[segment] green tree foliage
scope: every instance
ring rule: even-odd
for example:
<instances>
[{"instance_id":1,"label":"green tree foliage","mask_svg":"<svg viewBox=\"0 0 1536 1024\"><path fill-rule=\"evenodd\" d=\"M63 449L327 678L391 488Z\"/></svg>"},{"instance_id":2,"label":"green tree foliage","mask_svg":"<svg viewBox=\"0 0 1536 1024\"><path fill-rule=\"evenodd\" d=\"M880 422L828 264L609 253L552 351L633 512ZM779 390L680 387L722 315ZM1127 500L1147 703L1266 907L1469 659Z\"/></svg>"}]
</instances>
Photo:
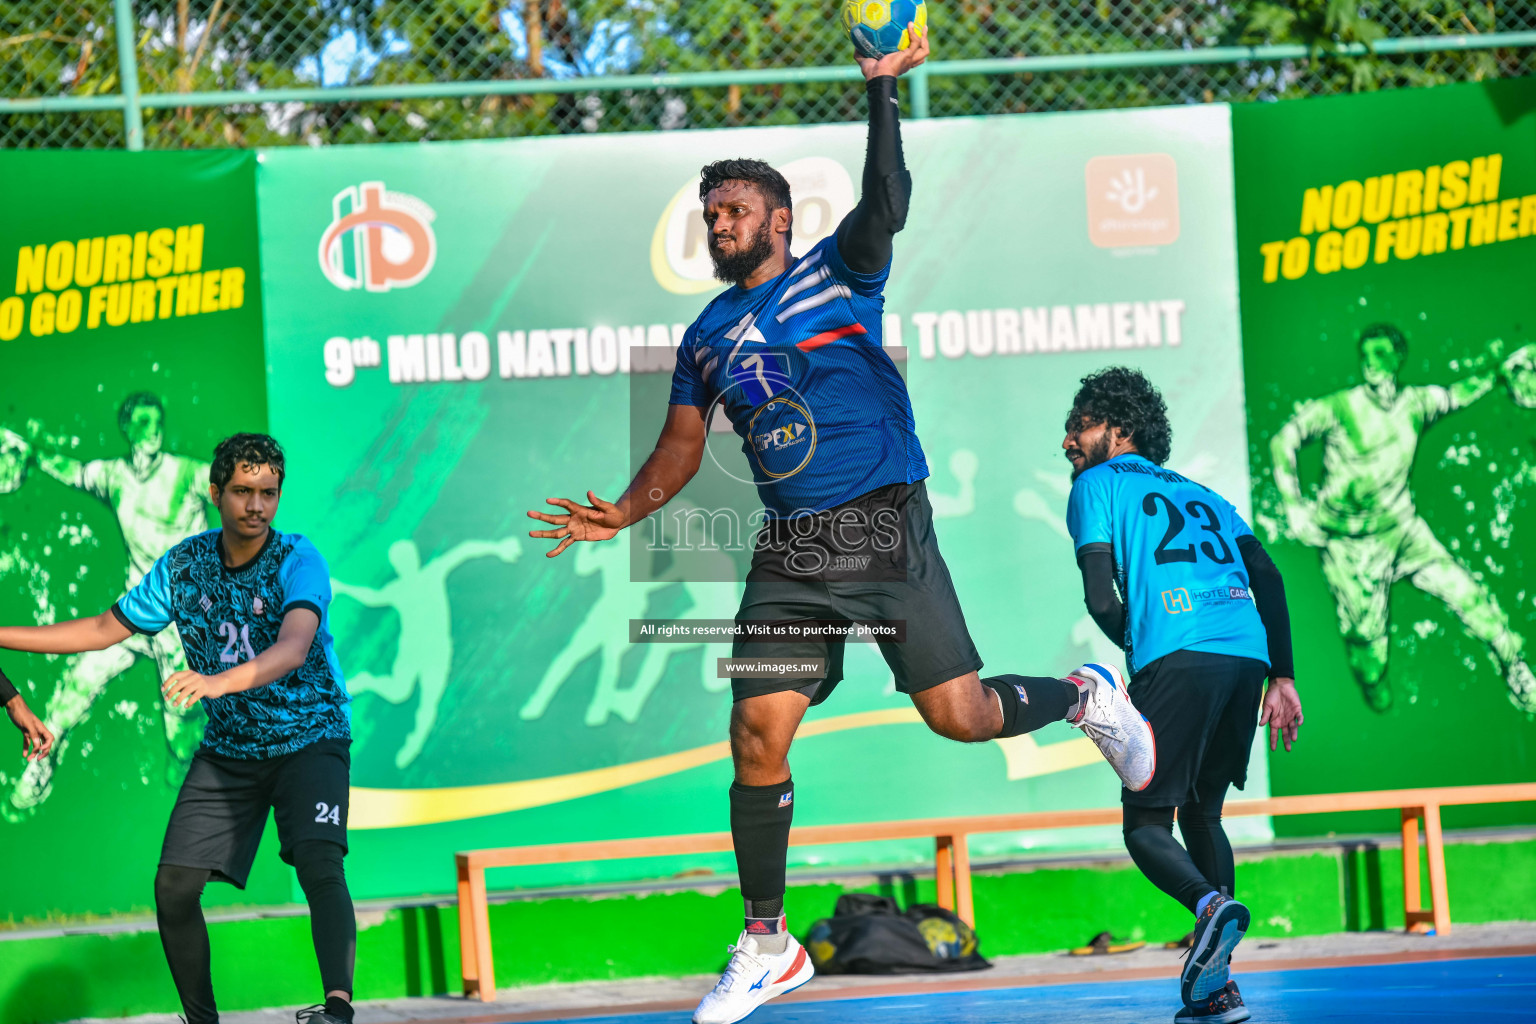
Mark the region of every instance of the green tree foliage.
<instances>
[{"instance_id":1,"label":"green tree foliage","mask_svg":"<svg viewBox=\"0 0 1536 1024\"><path fill-rule=\"evenodd\" d=\"M134 0L138 70L144 91L167 93L375 83L491 81L840 64L852 58L834 0L311 0ZM1536 29L1536 0L1514 3L1413 0L1390 4L1332 0L1151 0L934 0L928 5L935 60L1200 48L1221 44L1301 43L1314 55L1310 60L1109 71L935 78L931 90L933 114L956 115L1279 98L1484 78L1532 71L1531 51L1481 51L1392 57L1343 55L1341 44L1372 44L1387 36L1463 34ZM350 143L840 121L862 117L860 92L849 83L811 83L322 104L244 104L145 111L147 145L157 147ZM119 89L111 0L11 0L0 7L0 96L98 95ZM121 116L108 113L0 117L0 145L122 145Z\"/></svg>"}]
</instances>

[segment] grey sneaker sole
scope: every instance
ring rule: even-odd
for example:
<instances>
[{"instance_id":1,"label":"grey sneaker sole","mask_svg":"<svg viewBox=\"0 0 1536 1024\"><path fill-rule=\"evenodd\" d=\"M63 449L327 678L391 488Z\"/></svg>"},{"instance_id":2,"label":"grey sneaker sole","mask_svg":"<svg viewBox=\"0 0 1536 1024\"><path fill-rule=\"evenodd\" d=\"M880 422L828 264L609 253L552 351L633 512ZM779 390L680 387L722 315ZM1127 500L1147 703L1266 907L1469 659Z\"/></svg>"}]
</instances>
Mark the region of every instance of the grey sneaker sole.
<instances>
[{"instance_id":1,"label":"grey sneaker sole","mask_svg":"<svg viewBox=\"0 0 1536 1024\"><path fill-rule=\"evenodd\" d=\"M1246 906L1235 900L1231 900L1219 907L1210 922L1196 935L1195 942L1181 976L1180 996L1184 1004L1190 1006L1203 1002L1213 993L1224 987L1228 979L1231 952L1243 937L1250 922L1250 912Z\"/></svg>"},{"instance_id":2,"label":"grey sneaker sole","mask_svg":"<svg viewBox=\"0 0 1536 1024\"><path fill-rule=\"evenodd\" d=\"M1246 1006L1234 1008L1217 1015L1199 1015L1187 1006L1174 1017L1175 1024L1236 1024L1250 1019L1251 1015Z\"/></svg>"}]
</instances>

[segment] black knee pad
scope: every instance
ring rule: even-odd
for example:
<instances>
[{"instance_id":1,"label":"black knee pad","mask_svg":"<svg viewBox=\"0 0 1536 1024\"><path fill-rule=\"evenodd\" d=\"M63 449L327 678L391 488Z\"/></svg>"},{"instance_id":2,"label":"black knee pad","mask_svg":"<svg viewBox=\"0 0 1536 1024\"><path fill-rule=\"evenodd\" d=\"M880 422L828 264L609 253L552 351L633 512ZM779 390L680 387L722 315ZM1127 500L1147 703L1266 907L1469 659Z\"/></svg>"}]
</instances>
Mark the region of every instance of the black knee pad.
<instances>
[{"instance_id":1,"label":"black knee pad","mask_svg":"<svg viewBox=\"0 0 1536 1024\"><path fill-rule=\"evenodd\" d=\"M1175 813L1175 807L1145 807L1132 804L1123 804L1123 834L1128 839L1135 830L1147 826L1156 826L1171 834Z\"/></svg>"},{"instance_id":2,"label":"black knee pad","mask_svg":"<svg viewBox=\"0 0 1536 1024\"><path fill-rule=\"evenodd\" d=\"M1192 800L1179 808L1178 815L1181 831L1206 831L1220 827L1224 800L1219 797L1215 799L1202 801Z\"/></svg>"},{"instance_id":3,"label":"black knee pad","mask_svg":"<svg viewBox=\"0 0 1536 1024\"><path fill-rule=\"evenodd\" d=\"M180 909L197 906L204 888L212 873L207 869L162 864L158 868L154 884L154 893L157 908Z\"/></svg>"},{"instance_id":4,"label":"black knee pad","mask_svg":"<svg viewBox=\"0 0 1536 1024\"><path fill-rule=\"evenodd\" d=\"M345 886L345 879L343 862L344 850L339 844L326 840L304 840L295 844L292 851L293 863L302 889L307 893L311 892L315 887L338 883Z\"/></svg>"}]
</instances>

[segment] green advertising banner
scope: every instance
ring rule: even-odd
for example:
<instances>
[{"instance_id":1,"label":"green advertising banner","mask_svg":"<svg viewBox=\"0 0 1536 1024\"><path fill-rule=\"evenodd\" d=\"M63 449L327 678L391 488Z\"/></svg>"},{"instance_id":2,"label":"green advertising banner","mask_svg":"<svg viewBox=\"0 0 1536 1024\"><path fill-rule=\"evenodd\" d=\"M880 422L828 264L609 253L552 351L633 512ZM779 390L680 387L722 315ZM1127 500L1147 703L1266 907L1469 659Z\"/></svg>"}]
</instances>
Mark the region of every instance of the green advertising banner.
<instances>
[{"instance_id":1,"label":"green advertising banner","mask_svg":"<svg viewBox=\"0 0 1536 1024\"><path fill-rule=\"evenodd\" d=\"M310 535L329 559L336 587L331 622L355 703L350 878L359 897L452 890L455 849L727 829L729 687L714 671L724 643L629 643L629 619L733 617L741 585L638 565L626 541L581 545L551 561L525 513L551 497L618 496L664 418L673 347L714 291L697 194L697 169L714 158L755 154L781 167L794 188L796 252L826 236L856 201L866 131L846 126L264 152L259 182L271 424L291 454L281 527ZM1214 107L908 123L903 129L916 195L887 290L886 339L909 379L941 544L987 670L1063 674L1088 659L1120 659L1087 616L1064 522L1070 470L1060 451L1063 423L1079 377L1112 362L1142 366L1167 392L1175 426L1174 465L1245 506L1249 487L1236 298L1228 110ZM846 682L809 716L793 754L799 824L1116 805L1119 784L1089 742L1063 725L1014 740L964 747L929 734L871 645L849 645ZM705 470L647 529L667 537L733 479L749 478L739 437L714 433ZM574 865L493 876L492 885L623 878L709 868L733 876L730 856L679 863ZM978 836L972 855L999 857L1033 848L1120 847L1118 828L1090 834ZM931 845L792 850L796 865L918 862L932 858ZM1248 794L1267 794L1264 757L1256 756ZM1241 818L1239 839L1269 836L1267 821Z\"/></svg>"},{"instance_id":2,"label":"green advertising banner","mask_svg":"<svg viewBox=\"0 0 1536 1024\"><path fill-rule=\"evenodd\" d=\"M102 613L172 544L217 522L207 498L207 466L217 440L239 430L263 430L266 422L254 193L256 158L249 153L11 153L0 153L4 213L0 218L0 623L39 624ZM14 731L5 737L0 766L0 843L25 869L26 885L8 885L1 920L28 920L60 915L148 910L163 828L187 761L201 739L201 713L171 714L159 695L160 679L185 665L174 627L155 637L137 637L106 651L68 657L0 653L0 664L59 739L53 755L28 767L17 754ZM287 901L288 879L265 854L248 893L210 892L211 900Z\"/></svg>"},{"instance_id":3,"label":"green advertising banner","mask_svg":"<svg viewBox=\"0 0 1536 1024\"><path fill-rule=\"evenodd\" d=\"M1297 673L1307 718L1299 747L1271 761L1276 794L1526 781L1536 776L1536 681L1528 664L1536 628L1536 593L1530 585L1536 478L1536 288L1536 80L1522 80L1233 108L1243 332L1256 524L1284 573L1297 643ZM1298 832L1394 828L1392 815L1279 819L1276 827ZM1464 826L1532 820L1529 807L1448 808L1446 822Z\"/></svg>"}]
</instances>

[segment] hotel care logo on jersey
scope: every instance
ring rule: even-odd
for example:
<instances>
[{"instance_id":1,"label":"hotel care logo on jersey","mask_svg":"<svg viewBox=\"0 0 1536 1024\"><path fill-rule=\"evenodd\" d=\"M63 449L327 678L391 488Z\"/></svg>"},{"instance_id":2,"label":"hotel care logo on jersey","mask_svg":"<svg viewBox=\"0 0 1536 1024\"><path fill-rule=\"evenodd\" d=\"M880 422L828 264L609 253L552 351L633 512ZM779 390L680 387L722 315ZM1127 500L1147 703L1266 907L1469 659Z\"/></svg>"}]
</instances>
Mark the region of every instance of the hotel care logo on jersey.
<instances>
[{"instance_id":1,"label":"hotel care logo on jersey","mask_svg":"<svg viewBox=\"0 0 1536 1024\"><path fill-rule=\"evenodd\" d=\"M371 181L344 188L333 197L333 219L320 238L318 254L320 269L328 281L344 291L364 289L372 293L413 286L425 278L435 264L436 240L432 225L437 216L432 208L415 196L386 190L382 181Z\"/></svg>"},{"instance_id":2,"label":"hotel care logo on jersey","mask_svg":"<svg viewBox=\"0 0 1536 1024\"><path fill-rule=\"evenodd\" d=\"M1094 245L1105 248L1167 245L1178 239L1180 226L1176 161L1168 154L1121 155L1090 158L1086 167L1087 205L1089 238Z\"/></svg>"},{"instance_id":3,"label":"hotel care logo on jersey","mask_svg":"<svg viewBox=\"0 0 1536 1024\"><path fill-rule=\"evenodd\" d=\"M23 335L42 337L223 312L245 306L247 273L241 266L204 269L204 223L156 226L150 229L80 238L39 240L19 247L14 254L13 273L0 277L0 296L9 278L14 293L0 300L0 341L12 341Z\"/></svg>"},{"instance_id":4,"label":"hotel care logo on jersey","mask_svg":"<svg viewBox=\"0 0 1536 1024\"><path fill-rule=\"evenodd\" d=\"M702 216L702 205L698 196L699 180L696 176L680 188L664 209L654 231L651 246L651 267L658 284L676 294L698 294L722 287L713 275L713 266L708 249L708 230ZM826 157L806 157L777 168L789 182L793 204L792 253L798 257L832 233L843 217L853 209L856 201L852 178L840 162Z\"/></svg>"}]
</instances>

